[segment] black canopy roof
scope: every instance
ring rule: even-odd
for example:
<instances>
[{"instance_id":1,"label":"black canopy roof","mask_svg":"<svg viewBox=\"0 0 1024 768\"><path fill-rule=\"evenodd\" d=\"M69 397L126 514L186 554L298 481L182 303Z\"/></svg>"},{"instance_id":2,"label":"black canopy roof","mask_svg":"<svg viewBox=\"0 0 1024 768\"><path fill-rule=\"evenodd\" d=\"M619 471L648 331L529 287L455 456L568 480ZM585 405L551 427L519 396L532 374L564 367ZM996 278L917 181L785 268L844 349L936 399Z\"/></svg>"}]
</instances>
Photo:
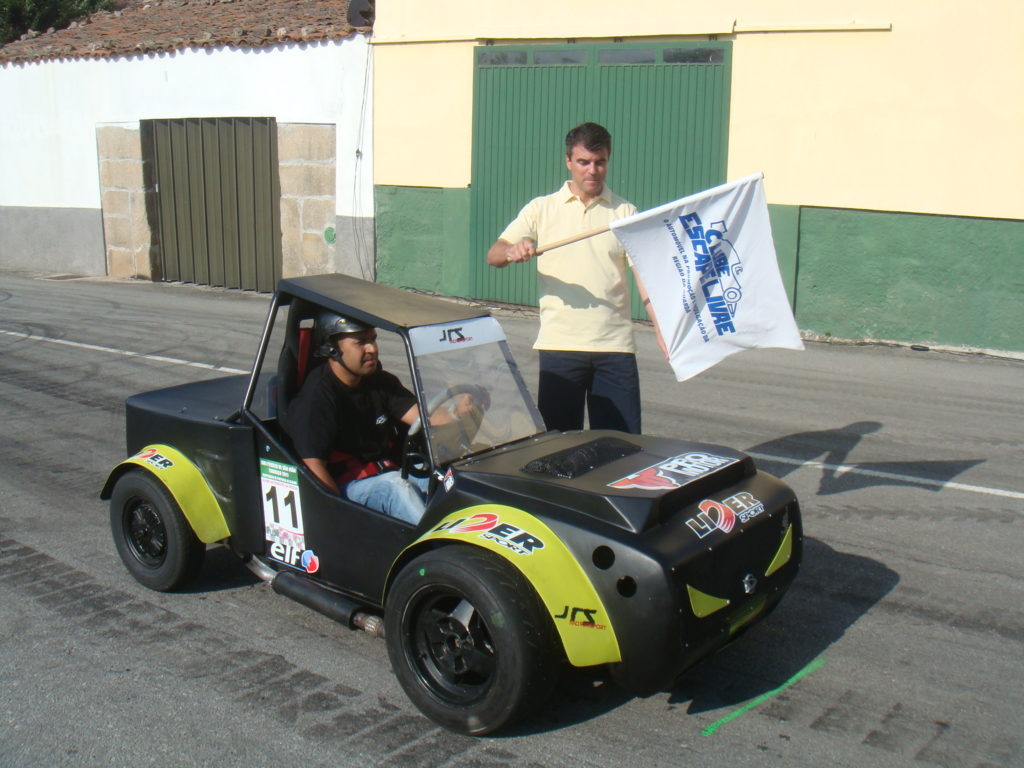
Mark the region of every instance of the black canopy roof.
<instances>
[{"instance_id":1,"label":"black canopy roof","mask_svg":"<svg viewBox=\"0 0 1024 768\"><path fill-rule=\"evenodd\" d=\"M282 279L277 286L281 294L301 299L386 330L395 331L419 326L451 323L489 315L487 308L458 304L448 300L415 293L341 274L322 275Z\"/></svg>"}]
</instances>

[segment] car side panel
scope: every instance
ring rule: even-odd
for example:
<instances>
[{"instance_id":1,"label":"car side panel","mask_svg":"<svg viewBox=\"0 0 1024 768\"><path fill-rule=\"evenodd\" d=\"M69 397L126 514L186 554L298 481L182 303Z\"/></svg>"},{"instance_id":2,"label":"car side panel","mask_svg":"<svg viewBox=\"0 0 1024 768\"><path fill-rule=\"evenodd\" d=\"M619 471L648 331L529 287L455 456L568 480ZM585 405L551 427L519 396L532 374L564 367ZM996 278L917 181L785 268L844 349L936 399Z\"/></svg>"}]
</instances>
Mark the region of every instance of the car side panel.
<instances>
[{"instance_id":1,"label":"car side panel","mask_svg":"<svg viewBox=\"0 0 1024 768\"><path fill-rule=\"evenodd\" d=\"M389 567L399 553L415 539L415 528L383 513L355 503L323 487L293 454L265 430L260 430L257 488L261 488L261 504L255 508L260 519L261 543L253 552L263 553L277 566L290 568L368 605L377 605ZM275 494L280 502L277 508L272 500Z\"/></svg>"}]
</instances>

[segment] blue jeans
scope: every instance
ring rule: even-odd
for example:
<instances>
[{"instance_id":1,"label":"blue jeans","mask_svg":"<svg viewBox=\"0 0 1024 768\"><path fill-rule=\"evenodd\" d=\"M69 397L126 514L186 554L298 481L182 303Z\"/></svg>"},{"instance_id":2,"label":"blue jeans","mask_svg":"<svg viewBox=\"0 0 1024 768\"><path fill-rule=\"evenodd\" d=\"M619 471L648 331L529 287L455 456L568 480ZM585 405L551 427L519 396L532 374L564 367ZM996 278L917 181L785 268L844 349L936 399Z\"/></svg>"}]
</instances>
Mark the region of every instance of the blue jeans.
<instances>
[{"instance_id":1,"label":"blue jeans","mask_svg":"<svg viewBox=\"0 0 1024 768\"><path fill-rule=\"evenodd\" d=\"M374 476L352 481L341 488L341 493L351 500L407 522L414 524L418 523L424 511L429 478L417 478L410 475L407 479L403 479L399 471L389 471Z\"/></svg>"},{"instance_id":2,"label":"blue jeans","mask_svg":"<svg viewBox=\"0 0 1024 768\"><path fill-rule=\"evenodd\" d=\"M641 405L638 370L635 355L628 353L606 353L539 350L539 367L538 407L548 430L566 431L583 429L584 404L588 409L590 429L611 429L637 434L641 433Z\"/></svg>"}]
</instances>

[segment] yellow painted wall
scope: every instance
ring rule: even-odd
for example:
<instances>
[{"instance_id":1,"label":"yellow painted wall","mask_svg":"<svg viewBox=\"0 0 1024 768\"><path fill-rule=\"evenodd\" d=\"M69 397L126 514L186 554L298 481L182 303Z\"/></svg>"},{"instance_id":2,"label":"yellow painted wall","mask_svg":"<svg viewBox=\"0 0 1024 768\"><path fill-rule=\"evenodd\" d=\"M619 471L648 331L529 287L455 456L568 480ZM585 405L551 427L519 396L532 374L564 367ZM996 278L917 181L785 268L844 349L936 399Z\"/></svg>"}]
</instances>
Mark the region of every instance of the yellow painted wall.
<instances>
[{"instance_id":1,"label":"yellow painted wall","mask_svg":"<svg viewBox=\"0 0 1024 768\"><path fill-rule=\"evenodd\" d=\"M1024 219L1024 4L1018 0L913 0L840 3L830 2L739 0L711 4L692 0L654 0L629 6L608 0L576 1L385 0L378 3L374 33L375 83L375 185L467 187L471 171L473 47L479 42L513 43L652 39L706 39L709 34L734 43L728 177L735 178L757 170L765 172L769 202L776 203Z\"/></svg>"},{"instance_id":2,"label":"yellow painted wall","mask_svg":"<svg viewBox=\"0 0 1024 768\"><path fill-rule=\"evenodd\" d=\"M559 0L429 0L382 0L377 3L374 33L375 40L390 42L398 41L502 39L509 40L548 38L592 38L678 34L731 33L735 14L726 3L695 2L691 0L642 0L638 3L624 3L620 0ZM757 0L747 0L740 4L756 8L763 4ZM796 3L811 8L816 6L810 2Z\"/></svg>"},{"instance_id":3,"label":"yellow painted wall","mask_svg":"<svg viewBox=\"0 0 1024 768\"><path fill-rule=\"evenodd\" d=\"M966 4L958 0L929 0L923 3L892 2L888 17L893 31L816 34L741 34L734 44L729 153L730 178L763 169L771 202L991 217L1023 218L1024 210L1024 3L987 1Z\"/></svg>"},{"instance_id":4,"label":"yellow painted wall","mask_svg":"<svg viewBox=\"0 0 1024 768\"><path fill-rule=\"evenodd\" d=\"M375 90L374 109L374 184L379 185L434 187L465 187L469 185L471 172L473 53L475 41L430 44L377 45L374 49L374 86Z\"/></svg>"}]
</instances>

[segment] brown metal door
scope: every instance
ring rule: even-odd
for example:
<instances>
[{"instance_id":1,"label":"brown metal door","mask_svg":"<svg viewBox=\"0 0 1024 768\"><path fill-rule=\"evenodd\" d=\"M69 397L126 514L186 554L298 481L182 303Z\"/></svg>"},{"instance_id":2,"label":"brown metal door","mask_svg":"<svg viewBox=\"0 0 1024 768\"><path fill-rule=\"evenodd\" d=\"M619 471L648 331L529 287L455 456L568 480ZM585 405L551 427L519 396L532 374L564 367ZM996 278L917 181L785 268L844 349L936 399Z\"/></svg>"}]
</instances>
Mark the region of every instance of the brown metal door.
<instances>
[{"instance_id":1,"label":"brown metal door","mask_svg":"<svg viewBox=\"0 0 1024 768\"><path fill-rule=\"evenodd\" d=\"M141 121L144 159L152 170L155 212L151 218L156 226L159 249L157 268L158 279L266 292L273 291L280 276L282 261L276 123L273 117L242 117L238 118L184 118Z\"/></svg>"}]
</instances>

